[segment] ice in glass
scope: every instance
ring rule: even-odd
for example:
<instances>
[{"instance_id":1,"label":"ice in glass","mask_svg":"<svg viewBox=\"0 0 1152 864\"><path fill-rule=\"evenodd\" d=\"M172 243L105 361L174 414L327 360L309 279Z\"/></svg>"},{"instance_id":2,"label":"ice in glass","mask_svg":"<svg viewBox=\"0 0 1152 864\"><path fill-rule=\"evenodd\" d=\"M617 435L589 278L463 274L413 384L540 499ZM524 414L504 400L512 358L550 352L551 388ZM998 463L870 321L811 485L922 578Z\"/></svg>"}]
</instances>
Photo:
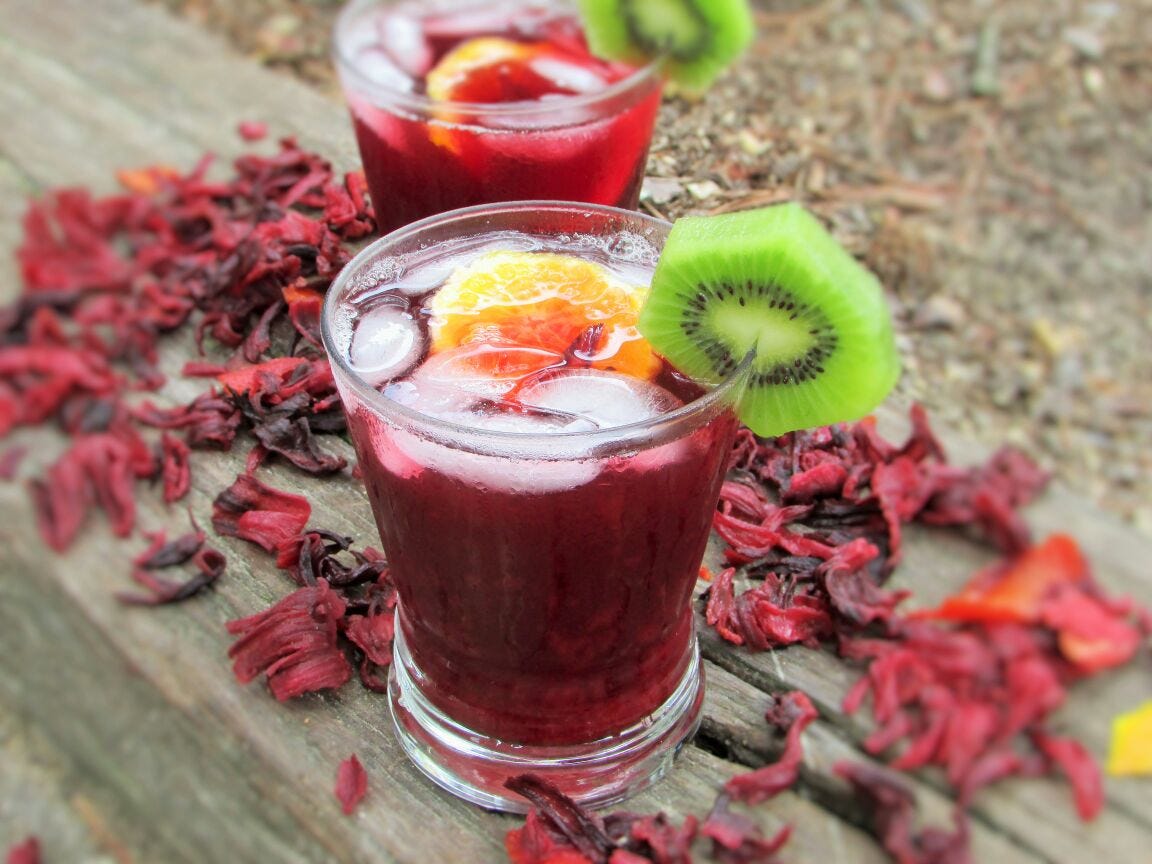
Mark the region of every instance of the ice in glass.
<instances>
[{"instance_id":1,"label":"ice in glass","mask_svg":"<svg viewBox=\"0 0 1152 864\"><path fill-rule=\"evenodd\" d=\"M635 208L661 94L662 80L654 65L640 68L602 61L589 53L575 9L560 0L355 0L343 9L334 34L335 60L352 118L364 169L382 233L431 214L479 203L524 199L574 200Z\"/></svg>"},{"instance_id":2,"label":"ice in glass","mask_svg":"<svg viewBox=\"0 0 1152 864\"><path fill-rule=\"evenodd\" d=\"M669 225L633 212L564 203L526 202L471 208L427 219L375 242L345 269L330 292L325 311L325 337L375 517L400 595L390 701L402 742L421 769L457 794L487 806L517 808L502 784L510 776L532 770L585 802L616 800L660 774L697 722L702 686L690 602L737 421L729 408L739 377L709 390L682 376L651 350L633 324Z\"/></svg>"}]
</instances>

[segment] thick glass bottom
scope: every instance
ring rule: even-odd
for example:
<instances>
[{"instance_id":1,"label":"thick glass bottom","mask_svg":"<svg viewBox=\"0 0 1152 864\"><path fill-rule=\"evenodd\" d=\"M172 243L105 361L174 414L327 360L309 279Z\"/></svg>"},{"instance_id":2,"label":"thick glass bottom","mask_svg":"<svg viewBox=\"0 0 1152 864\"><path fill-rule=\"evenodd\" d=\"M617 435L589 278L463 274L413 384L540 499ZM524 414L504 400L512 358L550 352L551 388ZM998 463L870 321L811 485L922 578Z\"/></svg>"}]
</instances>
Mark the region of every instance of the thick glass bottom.
<instances>
[{"instance_id":1,"label":"thick glass bottom","mask_svg":"<svg viewBox=\"0 0 1152 864\"><path fill-rule=\"evenodd\" d=\"M586 806L604 806L620 800L653 783L669 769L678 750L698 729L703 699L703 672L694 636L688 668L671 696L651 714L618 734L582 744L558 746L519 745L478 734L454 722L426 699L416 683L421 679L403 640L402 629L397 625L389 687L391 713L404 750L420 770L439 785L463 799L486 808L510 812L526 812L529 803L503 787L507 778L531 772Z\"/></svg>"}]
</instances>

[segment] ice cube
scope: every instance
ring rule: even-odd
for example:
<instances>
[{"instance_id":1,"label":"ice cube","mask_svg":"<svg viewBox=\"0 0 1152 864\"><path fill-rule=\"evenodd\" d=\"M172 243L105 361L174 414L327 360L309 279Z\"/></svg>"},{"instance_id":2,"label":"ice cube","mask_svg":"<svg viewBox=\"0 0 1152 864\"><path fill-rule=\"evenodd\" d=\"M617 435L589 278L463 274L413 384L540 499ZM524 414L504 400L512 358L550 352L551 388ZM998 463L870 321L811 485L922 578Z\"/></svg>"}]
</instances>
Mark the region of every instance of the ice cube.
<instances>
[{"instance_id":1,"label":"ice cube","mask_svg":"<svg viewBox=\"0 0 1152 864\"><path fill-rule=\"evenodd\" d=\"M409 93L415 90L415 81L411 75L398 65L389 53L378 47L371 47L363 50L356 57L355 67L360 76L373 86L388 90Z\"/></svg>"},{"instance_id":2,"label":"ice cube","mask_svg":"<svg viewBox=\"0 0 1152 864\"><path fill-rule=\"evenodd\" d=\"M425 36L422 24L417 18L398 13L384 18L380 24L380 35L382 48L397 67L413 79L422 79L432 67L435 59L432 49Z\"/></svg>"},{"instance_id":3,"label":"ice cube","mask_svg":"<svg viewBox=\"0 0 1152 864\"><path fill-rule=\"evenodd\" d=\"M586 418L553 408L525 405L514 399L505 399L521 379L564 361L561 355L544 349L477 342L432 354L410 378L393 382L383 389L384 396L423 414L485 431L539 433L563 431L594 431L598 426Z\"/></svg>"},{"instance_id":4,"label":"ice cube","mask_svg":"<svg viewBox=\"0 0 1152 864\"><path fill-rule=\"evenodd\" d=\"M417 297L428 293L441 286L451 275L454 270L463 262L458 258L450 258L413 268L406 268L403 276L398 279L390 288L409 297Z\"/></svg>"},{"instance_id":5,"label":"ice cube","mask_svg":"<svg viewBox=\"0 0 1152 864\"><path fill-rule=\"evenodd\" d=\"M451 445L398 428L390 436L392 445L403 451L407 465L415 463L475 485L522 494L539 494L575 487L590 481L601 470L597 461L585 458L549 458L564 455L543 436L520 445L503 438L498 443L485 438L485 433L525 433L545 436L559 432L592 432L598 427L590 419L546 406L533 407L502 399L518 381L516 377L495 377L474 365L477 357L490 358L502 346L471 345L436 353L409 379L390 383L383 391L385 396L417 412L464 427L473 432L443 433ZM527 353L523 360L532 365L560 360L559 355L537 349L510 349Z\"/></svg>"},{"instance_id":6,"label":"ice cube","mask_svg":"<svg viewBox=\"0 0 1152 864\"><path fill-rule=\"evenodd\" d=\"M409 408L479 432L442 432L443 441L398 427L390 432L388 445L400 451L391 461L409 477L415 464L472 485L517 494L541 494L579 486L590 481L599 473L600 464L594 459L559 459L541 458L547 448L529 446L523 454L505 441L493 442L485 439L484 433L548 433L558 431L591 431L591 424L583 420L545 412L525 412L460 390L403 388L412 382L401 382L385 391L387 396L394 387L402 390ZM578 428L566 428L574 422ZM453 398L459 401L451 408Z\"/></svg>"},{"instance_id":7,"label":"ice cube","mask_svg":"<svg viewBox=\"0 0 1152 864\"><path fill-rule=\"evenodd\" d=\"M433 39L457 42L486 35L500 35L506 33L511 23L519 17L518 25L524 28L543 16L541 10L505 2L497 3L473 4L426 16L423 22L424 34Z\"/></svg>"},{"instance_id":8,"label":"ice cube","mask_svg":"<svg viewBox=\"0 0 1152 864\"><path fill-rule=\"evenodd\" d=\"M386 445L401 451L392 456L391 465L400 469L401 476L414 476L412 466L417 465L424 470L432 470L474 486L517 494L544 494L577 487L592 481L601 471L601 463L594 459L551 459L498 455L461 449L400 429L393 429ZM514 430L508 428L493 431L529 431L521 427Z\"/></svg>"},{"instance_id":9,"label":"ice cube","mask_svg":"<svg viewBox=\"0 0 1152 864\"><path fill-rule=\"evenodd\" d=\"M391 304L383 304L369 311L360 318L353 332L349 352L349 361L355 371L370 385L376 387L408 371L422 355L424 347L419 328L414 318L403 309Z\"/></svg>"},{"instance_id":10,"label":"ice cube","mask_svg":"<svg viewBox=\"0 0 1152 864\"><path fill-rule=\"evenodd\" d=\"M520 401L525 404L585 418L601 429L612 428L651 419L681 406L682 402L672 394L653 383L617 373L592 369L575 369L557 372L524 387L519 394Z\"/></svg>"},{"instance_id":11,"label":"ice cube","mask_svg":"<svg viewBox=\"0 0 1152 864\"><path fill-rule=\"evenodd\" d=\"M453 387L485 398L498 398L507 394L522 378L550 367L561 365L564 361L563 355L541 348L493 343L472 343L432 354L413 376L418 385L424 387Z\"/></svg>"},{"instance_id":12,"label":"ice cube","mask_svg":"<svg viewBox=\"0 0 1152 864\"><path fill-rule=\"evenodd\" d=\"M555 56L544 55L532 59L529 65L536 74L550 81L557 91L564 93L588 94L604 90L608 82L594 70L584 65Z\"/></svg>"}]
</instances>

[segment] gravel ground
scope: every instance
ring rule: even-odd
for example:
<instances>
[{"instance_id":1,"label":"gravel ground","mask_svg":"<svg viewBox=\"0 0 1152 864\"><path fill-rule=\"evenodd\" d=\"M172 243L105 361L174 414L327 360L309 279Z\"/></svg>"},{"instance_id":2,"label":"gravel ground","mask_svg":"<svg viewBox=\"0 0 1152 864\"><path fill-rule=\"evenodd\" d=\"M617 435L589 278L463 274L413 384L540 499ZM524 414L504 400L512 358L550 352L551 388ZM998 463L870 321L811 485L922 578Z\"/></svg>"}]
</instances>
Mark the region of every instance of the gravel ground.
<instances>
[{"instance_id":1,"label":"gravel ground","mask_svg":"<svg viewBox=\"0 0 1152 864\"><path fill-rule=\"evenodd\" d=\"M742 208L784 199L801 200L831 222L838 236L878 272L891 294L906 369L897 397L925 402L938 428L954 431L992 447L1007 440L1026 447L1072 489L1152 536L1152 219L1152 0L974 0L968 4L926 0L759 0L757 42L752 51L701 101L666 98L651 155L642 206L665 217ZM327 54L329 28L341 3L330 0L154 0L230 39L239 49L333 94L337 91Z\"/></svg>"}]
</instances>

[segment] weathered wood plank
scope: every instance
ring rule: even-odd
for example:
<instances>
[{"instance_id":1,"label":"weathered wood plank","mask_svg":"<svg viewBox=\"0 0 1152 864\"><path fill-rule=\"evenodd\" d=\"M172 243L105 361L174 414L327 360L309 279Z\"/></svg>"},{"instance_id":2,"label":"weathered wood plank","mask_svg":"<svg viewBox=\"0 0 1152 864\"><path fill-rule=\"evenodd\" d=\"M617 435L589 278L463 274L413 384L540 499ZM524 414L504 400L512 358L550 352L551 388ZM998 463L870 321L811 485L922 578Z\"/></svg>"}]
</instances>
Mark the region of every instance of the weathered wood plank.
<instances>
[{"instance_id":1,"label":"weathered wood plank","mask_svg":"<svg viewBox=\"0 0 1152 864\"><path fill-rule=\"evenodd\" d=\"M272 136L295 135L303 146L321 152L344 170L358 165L350 123L339 103L286 77L263 70L226 49L216 38L136 2L104 0L96 8L82 0L55 0L51 5L1 0L0 62L7 71L0 104L11 120L0 133L0 149L40 183L81 182L94 188L109 188L112 169L164 162L189 166L206 151L226 157L238 150L237 124L245 120L267 121ZM57 119L63 109L67 120Z\"/></svg>"},{"instance_id":2,"label":"weathered wood plank","mask_svg":"<svg viewBox=\"0 0 1152 864\"><path fill-rule=\"evenodd\" d=\"M93 818L94 811L82 797L67 786L67 761L43 740L24 718L0 701L0 805L0 850L6 850L32 836L43 838L50 831L52 835L51 850L57 861L93 861L101 852L102 838L99 833L100 823Z\"/></svg>"}]
</instances>

